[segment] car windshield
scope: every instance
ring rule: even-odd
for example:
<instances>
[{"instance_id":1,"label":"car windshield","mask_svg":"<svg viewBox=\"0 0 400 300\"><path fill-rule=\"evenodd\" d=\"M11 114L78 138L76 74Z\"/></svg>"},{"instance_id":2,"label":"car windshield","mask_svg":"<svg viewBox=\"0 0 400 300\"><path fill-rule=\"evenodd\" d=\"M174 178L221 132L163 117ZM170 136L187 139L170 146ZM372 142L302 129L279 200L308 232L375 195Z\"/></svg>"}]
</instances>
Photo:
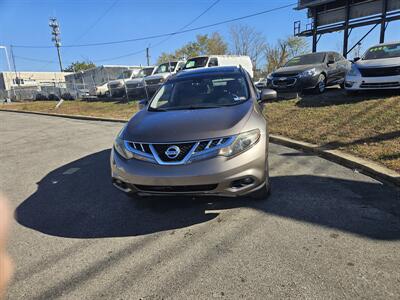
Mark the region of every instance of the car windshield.
<instances>
[{"instance_id":1,"label":"car windshield","mask_svg":"<svg viewBox=\"0 0 400 300\"><path fill-rule=\"evenodd\" d=\"M198 58L193 58L188 60L185 65L184 68L184 69L188 69L204 67L206 66L208 59L208 57L196 57Z\"/></svg>"},{"instance_id":2,"label":"car windshield","mask_svg":"<svg viewBox=\"0 0 400 300\"><path fill-rule=\"evenodd\" d=\"M155 73L156 74L160 73L173 72L177 64L177 62L170 62L168 63L160 64L157 69Z\"/></svg>"},{"instance_id":3,"label":"car windshield","mask_svg":"<svg viewBox=\"0 0 400 300\"><path fill-rule=\"evenodd\" d=\"M126 70L124 71L119 75L117 79L128 79L130 78L132 74L132 70Z\"/></svg>"},{"instance_id":4,"label":"car windshield","mask_svg":"<svg viewBox=\"0 0 400 300\"><path fill-rule=\"evenodd\" d=\"M149 107L149 110L156 111L191 109L212 108L224 106L229 106L239 104L245 101L249 98L249 93L244 76L240 74L231 74L227 75L210 75L181 80L172 81L167 83L161 87L154 97Z\"/></svg>"},{"instance_id":5,"label":"car windshield","mask_svg":"<svg viewBox=\"0 0 400 300\"><path fill-rule=\"evenodd\" d=\"M141 78L151 75L153 71L153 68L143 68L145 69L141 69L137 75L136 77Z\"/></svg>"},{"instance_id":6,"label":"car windshield","mask_svg":"<svg viewBox=\"0 0 400 300\"><path fill-rule=\"evenodd\" d=\"M323 63L325 58L325 53L311 53L313 54L300 55L302 56L297 56L288 61L285 66L287 67L290 66L295 66L312 64L316 64Z\"/></svg>"},{"instance_id":7,"label":"car windshield","mask_svg":"<svg viewBox=\"0 0 400 300\"><path fill-rule=\"evenodd\" d=\"M365 56L364 54L363 60L381 59L388 58L400 57L400 43L396 43L396 44L385 45L372 47L366 51Z\"/></svg>"}]
</instances>

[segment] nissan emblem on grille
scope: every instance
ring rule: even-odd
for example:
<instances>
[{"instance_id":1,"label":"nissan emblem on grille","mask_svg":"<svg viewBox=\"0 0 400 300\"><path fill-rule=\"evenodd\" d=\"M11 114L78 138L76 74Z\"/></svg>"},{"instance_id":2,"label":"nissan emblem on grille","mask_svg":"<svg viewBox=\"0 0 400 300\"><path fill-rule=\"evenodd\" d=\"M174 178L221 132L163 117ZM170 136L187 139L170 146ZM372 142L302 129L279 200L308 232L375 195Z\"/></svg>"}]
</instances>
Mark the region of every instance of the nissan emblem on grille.
<instances>
[{"instance_id":1,"label":"nissan emblem on grille","mask_svg":"<svg viewBox=\"0 0 400 300\"><path fill-rule=\"evenodd\" d=\"M179 147L174 145L175 146L170 146L165 152L165 154L168 158L173 159L174 159L179 156L180 152L180 148Z\"/></svg>"}]
</instances>

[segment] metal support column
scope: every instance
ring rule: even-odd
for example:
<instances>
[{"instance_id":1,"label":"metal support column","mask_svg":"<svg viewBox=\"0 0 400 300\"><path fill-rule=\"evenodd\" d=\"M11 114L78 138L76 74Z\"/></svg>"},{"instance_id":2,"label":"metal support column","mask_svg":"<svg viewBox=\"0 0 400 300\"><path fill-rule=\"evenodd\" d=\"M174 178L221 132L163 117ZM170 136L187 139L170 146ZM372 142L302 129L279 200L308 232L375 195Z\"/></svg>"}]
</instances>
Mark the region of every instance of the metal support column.
<instances>
[{"instance_id":1,"label":"metal support column","mask_svg":"<svg viewBox=\"0 0 400 300\"><path fill-rule=\"evenodd\" d=\"M385 37L386 24L387 6L387 0L382 0L382 15L381 20L380 37L380 43L384 43Z\"/></svg>"},{"instance_id":2,"label":"metal support column","mask_svg":"<svg viewBox=\"0 0 400 300\"><path fill-rule=\"evenodd\" d=\"M313 15L314 13L313 20L312 37L312 52L316 52L317 50L317 41L318 43L317 36L317 24L318 20L317 15L317 9L314 9Z\"/></svg>"},{"instance_id":3,"label":"metal support column","mask_svg":"<svg viewBox=\"0 0 400 300\"><path fill-rule=\"evenodd\" d=\"M344 29L343 42L343 55L346 59L347 58L348 48L349 28L349 24L350 8L350 0L346 0L345 17Z\"/></svg>"}]
</instances>

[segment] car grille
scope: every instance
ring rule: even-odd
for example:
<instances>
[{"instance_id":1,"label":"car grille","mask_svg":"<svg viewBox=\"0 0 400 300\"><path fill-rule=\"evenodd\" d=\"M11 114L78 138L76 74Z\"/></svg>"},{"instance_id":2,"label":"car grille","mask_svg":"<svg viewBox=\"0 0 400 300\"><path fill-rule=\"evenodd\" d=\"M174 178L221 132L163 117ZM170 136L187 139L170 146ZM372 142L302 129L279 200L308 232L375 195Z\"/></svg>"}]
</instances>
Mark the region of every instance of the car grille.
<instances>
[{"instance_id":1,"label":"car grille","mask_svg":"<svg viewBox=\"0 0 400 300\"><path fill-rule=\"evenodd\" d=\"M189 153L192 149L195 144L193 141L192 143L188 143L168 144L153 144L153 146L157 153L160 159L165 162L174 162L183 160ZM166 154L167 149L174 146L177 146L180 150L179 154L177 157L173 158L168 157Z\"/></svg>"},{"instance_id":2,"label":"car grille","mask_svg":"<svg viewBox=\"0 0 400 300\"><path fill-rule=\"evenodd\" d=\"M128 88L132 89L141 87L144 85L141 83L134 83L130 84L127 84L127 88Z\"/></svg>"},{"instance_id":3,"label":"car grille","mask_svg":"<svg viewBox=\"0 0 400 300\"><path fill-rule=\"evenodd\" d=\"M214 155L218 150L231 144L235 137L222 137L224 138L219 138L189 142L167 143L142 143L126 141L127 149L135 153L151 159L151 160L160 164L183 164L188 163L189 159L194 160L205 158L206 154ZM167 155L168 150L172 148L179 149L179 153L175 157Z\"/></svg>"},{"instance_id":4,"label":"car grille","mask_svg":"<svg viewBox=\"0 0 400 300\"><path fill-rule=\"evenodd\" d=\"M274 86L281 87L293 86L296 82L297 79L295 78L287 78L283 79L281 78L279 79L274 79L272 82Z\"/></svg>"},{"instance_id":5,"label":"car grille","mask_svg":"<svg viewBox=\"0 0 400 300\"><path fill-rule=\"evenodd\" d=\"M162 79L160 78L158 79L150 79L146 80L146 84L149 85L158 84L160 83Z\"/></svg>"},{"instance_id":6,"label":"car grille","mask_svg":"<svg viewBox=\"0 0 400 300\"><path fill-rule=\"evenodd\" d=\"M362 76L365 77L376 77L393 76L400 75L400 66L394 66L396 67L392 67L372 68L359 68L359 70Z\"/></svg>"},{"instance_id":7,"label":"car grille","mask_svg":"<svg viewBox=\"0 0 400 300\"><path fill-rule=\"evenodd\" d=\"M360 88L396 88L400 87L400 82L381 82L379 83L362 83L360 86Z\"/></svg>"},{"instance_id":8,"label":"car grille","mask_svg":"<svg viewBox=\"0 0 400 300\"><path fill-rule=\"evenodd\" d=\"M217 184L210 184L206 185L200 185L178 186L165 186L135 185L136 188L141 191L147 192L172 193L176 192L177 193L184 193L207 191L211 191L217 188Z\"/></svg>"},{"instance_id":9,"label":"car grille","mask_svg":"<svg viewBox=\"0 0 400 300\"><path fill-rule=\"evenodd\" d=\"M273 72L272 77L294 77L298 75L298 73L294 73L293 72L289 73L274 73Z\"/></svg>"}]
</instances>

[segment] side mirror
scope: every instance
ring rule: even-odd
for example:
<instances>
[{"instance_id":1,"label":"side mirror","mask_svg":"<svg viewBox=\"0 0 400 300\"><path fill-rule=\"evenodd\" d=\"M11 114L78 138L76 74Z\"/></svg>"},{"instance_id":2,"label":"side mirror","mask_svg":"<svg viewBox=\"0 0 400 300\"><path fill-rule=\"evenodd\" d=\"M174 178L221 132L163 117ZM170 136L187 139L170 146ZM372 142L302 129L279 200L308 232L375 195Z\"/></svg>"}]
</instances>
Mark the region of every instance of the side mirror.
<instances>
[{"instance_id":1,"label":"side mirror","mask_svg":"<svg viewBox=\"0 0 400 300\"><path fill-rule=\"evenodd\" d=\"M358 57L355 57L353 60L353 62L356 62L360 60L362 58Z\"/></svg>"},{"instance_id":2,"label":"side mirror","mask_svg":"<svg viewBox=\"0 0 400 300\"><path fill-rule=\"evenodd\" d=\"M335 61L333 60L328 60L327 65L330 65L335 63Z\"/></svg>"},{"instance_id":3,"label":"side mirror","mask_svg":"<svg viewBox=\"0 0 400 300\"><path fill-rule=\"evenodd\" d=\"M271 100L276 100L277 98L277 92L275 90L269 89L263 89L261 93L259 102L262 103Z\"/></svg>"}]
</instances>

